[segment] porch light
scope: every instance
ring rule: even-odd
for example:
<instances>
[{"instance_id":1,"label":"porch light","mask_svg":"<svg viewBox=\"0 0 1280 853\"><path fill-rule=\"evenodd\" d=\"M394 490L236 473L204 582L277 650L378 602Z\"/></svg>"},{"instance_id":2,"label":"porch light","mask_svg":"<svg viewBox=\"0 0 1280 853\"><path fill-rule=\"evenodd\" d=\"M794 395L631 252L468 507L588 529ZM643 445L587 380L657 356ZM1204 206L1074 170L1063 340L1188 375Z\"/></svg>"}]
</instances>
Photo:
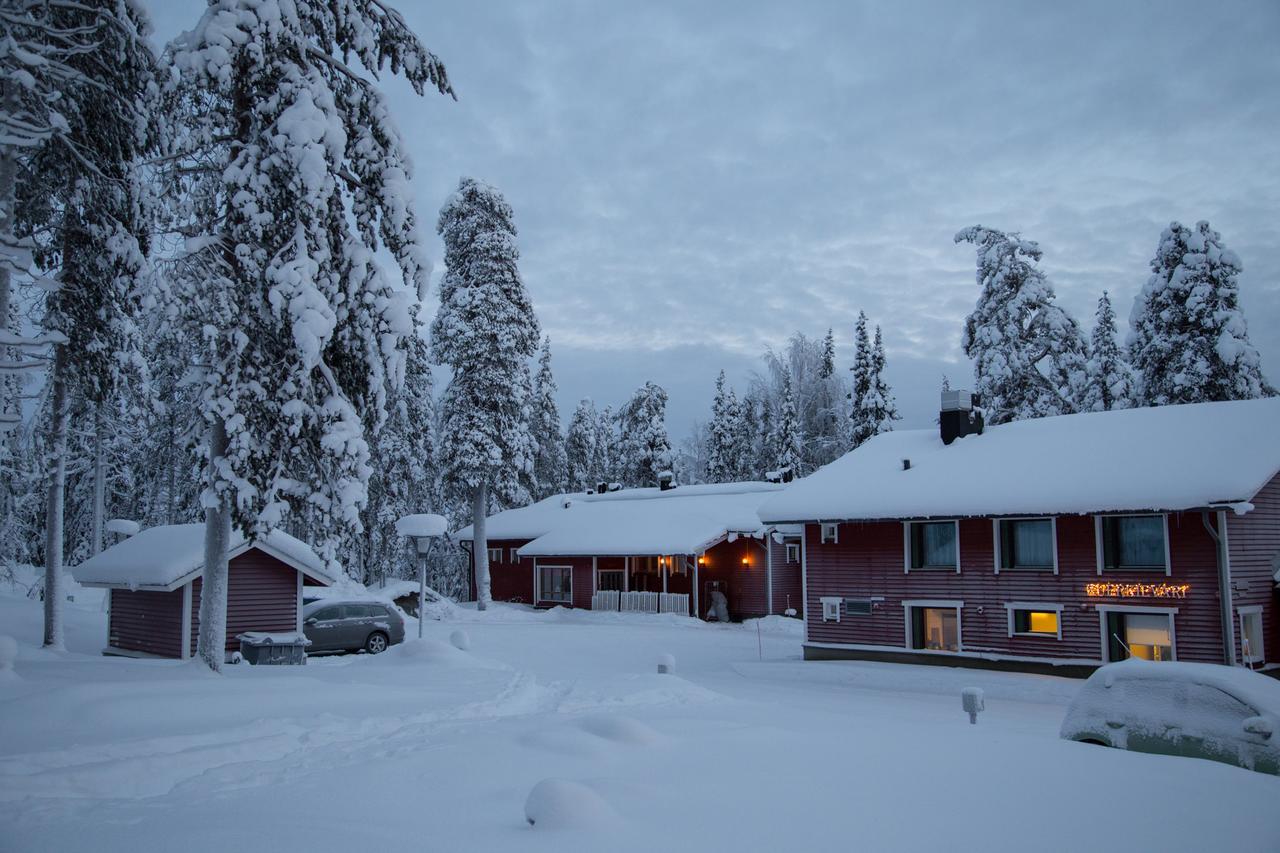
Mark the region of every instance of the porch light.
<instances>
[{"instance_id":1,"label":"porch light","mask_svg":"<svg viewBox=\"0 0 1280 853\"><path fill-rule=\"evenodd\" d=\"M745 556L744 556L741 561L743 566L749 566L749 558Z\"/></svg>"},{"instance_id":2,"label":"porch light","mask_svg":"<svg viewBox=\"0 0 1280 853\"><path fill-rule=\"evenodd\" d=\"M697 563L700 567L706 564L705 557L699 556L697 559Z\"/></svg>"}]
</instances>

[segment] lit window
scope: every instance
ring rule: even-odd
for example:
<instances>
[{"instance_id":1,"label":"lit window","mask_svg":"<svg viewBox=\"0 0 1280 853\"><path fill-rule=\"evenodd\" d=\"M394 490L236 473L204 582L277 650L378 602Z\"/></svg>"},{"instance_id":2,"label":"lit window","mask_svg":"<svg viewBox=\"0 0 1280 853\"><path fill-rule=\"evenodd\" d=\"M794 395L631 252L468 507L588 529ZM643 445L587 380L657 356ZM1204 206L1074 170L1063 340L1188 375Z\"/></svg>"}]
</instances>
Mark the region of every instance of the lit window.
<instances>
[{"instance_id":1,"label":"lit window","mask_svg":"<svg viewBox=\"0 0 1280 853\"><path fill-rule=\"evenodd\" d=\"M1000 569L1052 569L1054 565L1053 525L1050 519L1006 519L997 521L999 563Z\"/></svg>"},{"instance_id":2,"label":"lit window","mask_svg":"<svg viewBox=\"0 0 1280 853\"><path fill-rule=\"evenodd\" d=\"M1133 657L1151 661L1174 661L1172 615L1164 612L1142 612L1107 611L1107 632L1108 660L1114 662Z\"/></svg>"},{"instance_id":3,"label":"lit window","mask_svg":"<svg viewBox=\"0 0 1280 853\"><path fill-rule=\"evenodd\" d=\"M821 600L823 619L824 622L831 621L840 622L840 608L842 599L835 597L822 597Z\"/></svg>"},{"instance_id":4,"label":"lit window","mask_svg":"<svg viewBox=\"0 0 1280 853\"><path fill-rule=\"evenodd\" d=\"M800 563L800 545L797 543L788 543L786 546L786 563Z\"/></svg>"},{"instance_id":5,"label":"lit window","mask_svg":"<svg viewBox=\"0 0 1280 853\"><path fill-rule=\"evenodd\" d=\"M1265 653L1263 635L1263 622L1261 610L1254 610L1247 612L1242 611L1240 615L1241 625L1241 644L1243 661L1247 663L1260 663L1265 661Z\"/></svg>"},{"instance_id":6,"label":"lit window","mask_svg":"<svg viewBox=\"0 0 1280 853\"><path fill-rule=\"evenodd\" d=\"M912 647L918 649L955 652L959 651L960 636L959 631L959 609L950 607L910 607Z\"/></svg>"},{"instance_id":7,"label":"lit window","mask_svg":"<svg viewBox=\"0 0 1280 853\"><path fill-rule=\"evenodd\" d=\"M950 520L942 522L912 522L908 524L909 535L910 567L914 569L928 569L943 568L955 570L958 566L956 524Z\"/></svg>"},{"instance_id":8,"label":"lit window","mask_svg":"<svg viewBox=\"0 0 1280 853\"><path fill-rule=\"evenodd\" d=\"M1166 566L1165 533L1164 519L1161 515L1142 515L1138 516L1106 516L1101 519L1103 566L1105 570L1164 570Z\"/></svg>"},{"instance_id":9,"label":"lit window","mask_svg":"<svg viewBox=\"0 0 1280 853\"><path fill-rule=\"evenodd\" d=\"M1058 636L1059 630L1059 615L1057 611L1049 610L1032 610L1018 609L1013 612L1013 629L1015 634L1027 634L1053 636Z\"/></svg>"},{"instance_id":10,"label":"lit window","mask_svg":"<svg viewBox=\"0 0 1280 853\"><path fill-rule=\"evenodd\" d=\"M838 524L832 523L825 523L821 525L821 544L834 543L838 543Z\"/></svg>"}]
</instances>

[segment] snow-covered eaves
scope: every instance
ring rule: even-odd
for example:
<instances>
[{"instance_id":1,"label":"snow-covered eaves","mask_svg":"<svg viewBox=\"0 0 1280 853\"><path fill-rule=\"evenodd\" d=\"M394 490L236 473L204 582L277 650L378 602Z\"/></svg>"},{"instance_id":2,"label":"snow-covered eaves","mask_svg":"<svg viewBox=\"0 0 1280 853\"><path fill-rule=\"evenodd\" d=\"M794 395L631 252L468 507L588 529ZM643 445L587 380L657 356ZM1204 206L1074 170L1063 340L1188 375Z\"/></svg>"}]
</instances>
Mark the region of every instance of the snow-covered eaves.
<instances>
[{"instance_id":1,"label":"snow-covered eaves","mask_svg":"<svg viewBox=\"0 0 1280 853\"><path fill-rule=\"evenodd\" d=\"M1280 397L1255 400L1192 404L1051 417L1003 424L944 446L936 429L893 432L880 435L764 502L759 513L765 523L973 516L1076 514L1125 511L1180 511L1228 505L1243 508L1280 470Z\"/></svg>"},{"instance_id":2,"label":"snow-covered eaves","mask_svg":"<svg viewBox=\"0 0 1280 853\"><path fill-rule=\"evenodd\" d=\"M78 583L88 586L159 591L173 591L202 574L204 565L204 524L164 525L146 529L106 549L73 569L72 573ZM303 573L307 577L325 584L332 584L337 580L310 546L281 530L274 530L250 543L238 532L233 531L227 558L232 559L252 548L257 548Z\"/></svg>"},{"instance_id":3,"label":"snow-covered eaves","mask_svg":"<svg viewBox=\"0 0 1280 853\"><path fill-rule=\"evenodd\" d=\"M525 508L498 513L486 521L488 539L531 539L520 551L521 556L627 556L697 554L731 535L763 536L764 530L757 511L763 500L781 491L784 486L768 483L746 482L738 483L683 486L665 491L657 488L628 489L598 494L568 494L555 496ZM470 526L456 533L455 538L470 540L472 533Z\"/></svg>"}]
</instances>

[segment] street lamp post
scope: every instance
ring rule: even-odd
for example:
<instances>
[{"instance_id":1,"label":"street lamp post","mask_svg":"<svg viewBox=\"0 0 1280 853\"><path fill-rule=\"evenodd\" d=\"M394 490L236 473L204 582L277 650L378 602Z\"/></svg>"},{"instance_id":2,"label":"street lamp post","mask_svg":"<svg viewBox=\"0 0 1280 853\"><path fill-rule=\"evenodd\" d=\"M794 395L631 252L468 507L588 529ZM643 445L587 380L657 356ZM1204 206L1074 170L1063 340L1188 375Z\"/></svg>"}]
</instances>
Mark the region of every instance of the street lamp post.
<instances>
[{"instance_id":1,"label":"street lamp post","mask_svg":"<svg viewBox=\"0 0 1280 853\"><path fill-rule=\"evenodd\" d=\"M396 533L411 540L416 552L420 559L419 571L418 618L418 637L423 638L423 616L425 608L425 591L427 559L435 540L447 534L447 522L444 517L436 514L415 514L403 517L396 522L395 527Z\"/></svg>"}]
</instances>

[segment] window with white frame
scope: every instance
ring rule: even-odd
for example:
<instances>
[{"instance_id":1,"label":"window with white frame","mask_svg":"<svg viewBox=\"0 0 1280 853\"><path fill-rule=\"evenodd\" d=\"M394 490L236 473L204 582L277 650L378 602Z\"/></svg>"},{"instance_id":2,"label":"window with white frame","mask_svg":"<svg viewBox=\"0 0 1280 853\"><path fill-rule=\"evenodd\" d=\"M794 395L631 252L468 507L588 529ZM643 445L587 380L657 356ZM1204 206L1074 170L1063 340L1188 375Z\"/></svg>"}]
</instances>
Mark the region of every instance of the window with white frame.
<instances>
[{"instance_id":1,"label":"window with white frame","mask_svg":"<svg viewBox=\"0 0 1280 853\"><path fill-rule=\"evenodd\" d=\"M1264 635L1262 607L1239 608L1242 659L1246 663L1260 663L1265 661Z\"/></svg>"},{"instance_id":2,"label":"window with white frame","mask_svg":"<svg viewBox=\"0 0 1280 853\"><path fill-rule=\"evenodd\" d=\"M1024 569L1041 570L1054 570L1056 563L1053 521L1048 518L1038 519L1000 519L995 522L996 532L997 567L1002 570Z\"/></svg>"},{"instance_id":3,"label":"window with white frame","mask_svg":"<svg viewBox=\"0 0 1280 853\"><path fill-rule=\"evenodd\" d=\"M839 622L841 614L841 605L842 599L838 597L822 597L820 600L822 608L822 617L824 622L832 621Z\"/></svg>"},{"instance_id":4,"label":"window with white frame","mask_svg":"<svg viewBox=\"0 0 1280 853\"><path fill-rule=\"evenodd\" d=\"M518 564L520 560L517 547L513 547L509 549L509 561L513 564Z\"/></svg>"},{"instance_id":5,"label":"window with white frame","mask_svg":"<svg viewBox=\"0 0 1280 853\"><path fill-rule=\"evenodd\" d=\"M543 601L562 602L567 603L571 601L572 595L572 571L570 566L539 566L539 598Z\"/></svg>"},{"instance_id":6,"label":"window with white frame","mask_svg":"<svg viewBox=\"0 0 1280 853\"><path fill-rule=\"evenodd\" d=\"M907 532L908 566L912 569L943 569L958 570L958 536L956 521L941 521L939 522L907 522Z\"/></svg>"},{"instance_id":7,"label":"window with white frame","mask_svg":"<svg viewBox=\"0 0 1280 853\"><path fill-rule=\"evenodd\" d=\"M1107 609L1100 611L1105 618L1104 624L1106 633L1105 639L1108 663L1134 657L1150 661L1175 661L1173 613L1166 610L1133 610Z\"/></svg>"},{"instance_id":8,"label":"window with white frame","mask_svg":"<svg viewBox=\"0 0 1280 853\"><path fill-rule=\"evenodd\" d=\"M823 523L821 526L821 536L820 540L822 544L833 543L838 543L838 524L834 523Z\"/></svg>"},{"instance_id":9,"label":"window with white frame","mask_svg":"<svg viewBox=\"0 0 1280 853\"><path fill-rule=\"evenodd\" d=\"M1168 564L1165 519L1163 515L1116 515L1101 517L1098 522L1099 528L1101 567L1105 571L1148 570L1166 571Z\"/></svg>"},{"instance_id":10,"label":"window with white frame","mask_svg":"<svg viewBox=\"0 0 1280 853\"><path fill-rule=\"evenodd\" d=\"M799 543L787 543L785 547L786 551L786 561L788 564L800 562L800 547Z\"/></svg>"},{"instance_id":11,"label":"window with white frame","mask_svg":"<svg viewBox=\"0 0 1280 853\"><path fill-rule=\"evenodd\" d=\"M488 560L489 564L497 564L502 562L503 548L488 548L487 551Z\"/></svg>"},{"instance_id":12,"label":"window with white frame","mask_svg":"<svg viewBox=\"0 0 1280 853\"><path fill-rule=\"evenodd\" d=\"M1019 604L1008 604L1009 636L1061 637L1061 605Z\"/></svg>"}]
</instances>

